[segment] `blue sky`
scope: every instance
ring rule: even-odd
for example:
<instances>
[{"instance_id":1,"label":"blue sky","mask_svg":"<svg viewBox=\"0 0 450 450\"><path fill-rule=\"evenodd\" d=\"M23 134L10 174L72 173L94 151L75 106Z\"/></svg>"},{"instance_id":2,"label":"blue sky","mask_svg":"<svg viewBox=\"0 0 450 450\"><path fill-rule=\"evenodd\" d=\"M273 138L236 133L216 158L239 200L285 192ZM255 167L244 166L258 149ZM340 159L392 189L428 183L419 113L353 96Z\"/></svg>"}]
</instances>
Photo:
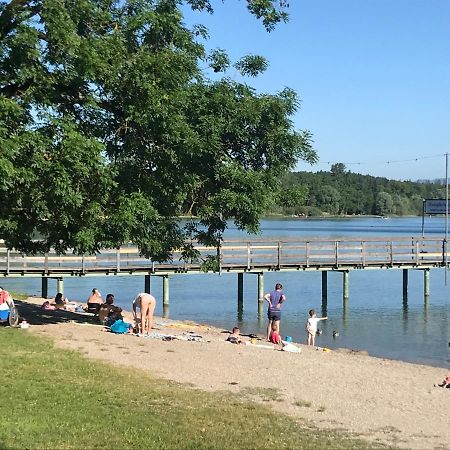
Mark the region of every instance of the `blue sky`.
<instances>
[{"instance_id":1,"label":"blue sky","mask_svg":"<svg viewBox=\"0 0 450 450\"><path fill-rule=\"evenodd\" d=\"M445 174L445 153L450 151L450 0L290 0L290 21L286 24L279 24L274 32L267 33L261 23L248 13L242 0L213 1L216 6L215 15L187 13L185 19L186 23L204 23L210 30L209 48L225 48L233 61L248 53L264 55L270 62L269 69L257 78L245 80L260 92L276 92L287 86L296 90L302 101L301 108L294 119L296 129L309 129L314 134L314 145L320 157L320 163L312 167L302 162L297 166L297 170L328 170L330 162L344 162L351 171L396 179L443 178ZM228 75L240 79L232 69Z\"/></svg>"}]
</instances>

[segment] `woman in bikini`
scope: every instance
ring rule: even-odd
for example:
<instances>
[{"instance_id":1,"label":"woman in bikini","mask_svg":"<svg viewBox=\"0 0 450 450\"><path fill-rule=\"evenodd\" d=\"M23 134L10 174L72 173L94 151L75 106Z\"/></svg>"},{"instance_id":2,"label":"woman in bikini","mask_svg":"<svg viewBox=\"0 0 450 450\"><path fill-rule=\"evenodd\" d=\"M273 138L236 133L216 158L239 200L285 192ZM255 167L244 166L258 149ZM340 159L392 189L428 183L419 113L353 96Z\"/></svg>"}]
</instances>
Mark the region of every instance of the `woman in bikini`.
<instances>
[{"instance_id":1,"label":"woman in bikini","mask_svg":"<svg viewBox=\"0 0 450 450\"><path fill-rule=\"evenodd\" d=\"M103 305L103 300L101 296L101 294L98 289L94 288L92 292L87 301L87 307L88 307L87 311L91 313L97 314L101 305L102 303Z\"/></svg>"},{"instance_id":2,"label":"woman in bikini","mask_svg":"<svg viewBox=\"0 0 450 450\"><path fill-rule=\"evenodd\" d=\"M135 319L138 324L139 332L142 334L149 334L152 327L154 310L156 305L156 300L151 294L145 293L139 293L135 298L132 305L133 311L133 315ZM140 320L138 320L136 308L140 308Z\"/></svg>"}]
</instances>

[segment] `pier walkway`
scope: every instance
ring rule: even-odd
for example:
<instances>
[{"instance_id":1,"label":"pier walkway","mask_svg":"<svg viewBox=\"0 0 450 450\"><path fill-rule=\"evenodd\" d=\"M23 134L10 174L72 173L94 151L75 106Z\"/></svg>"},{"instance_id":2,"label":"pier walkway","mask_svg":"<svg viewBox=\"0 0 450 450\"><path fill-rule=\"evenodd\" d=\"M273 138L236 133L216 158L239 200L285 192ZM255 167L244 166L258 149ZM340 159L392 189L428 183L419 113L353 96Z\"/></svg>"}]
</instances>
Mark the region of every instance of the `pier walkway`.
<instances>
[{"instance_id":1,"label":"pier walkway","mask_svg":"<svg viewBox=\"0 0 450 450\"><path fill-rule=\"evenodd\" d=\"M225 240L220 248L200 246L196 247L200 254L200 262L191 263L181 260L179 251L174 251L172 263L156 263L140 256L137 247L125 246L115 249L106 249L94 255L59 255L53 252L35 256L28 256L6 248L0 240L0 277L41 277L43 296L48 296L48 278L57 278L58 285L57 290L63 292L63 277L92 276L116 276L145 275L145 291L150 290L150 275L163 276L164 303L168 304L168 275L200 273L205 272L201 261L220 256L219 271L238 273L238 302L243 298L243 273L258 273L258 301L262 302L263 289L262 284L263 273L270 271L322 271L322 297L326 300L327 282L327 271L339 271L343 273L343 297L348 299L348 271L364 269L403 269L403 294L407 292L408 269L424 270L424 296L429 295L429 269L448 266L447 243L444 238L430 237L404 237L350 238L346 237L341 239L307 238L302 240L285 238L235 239Z\"/></svg>"}]
</instances>

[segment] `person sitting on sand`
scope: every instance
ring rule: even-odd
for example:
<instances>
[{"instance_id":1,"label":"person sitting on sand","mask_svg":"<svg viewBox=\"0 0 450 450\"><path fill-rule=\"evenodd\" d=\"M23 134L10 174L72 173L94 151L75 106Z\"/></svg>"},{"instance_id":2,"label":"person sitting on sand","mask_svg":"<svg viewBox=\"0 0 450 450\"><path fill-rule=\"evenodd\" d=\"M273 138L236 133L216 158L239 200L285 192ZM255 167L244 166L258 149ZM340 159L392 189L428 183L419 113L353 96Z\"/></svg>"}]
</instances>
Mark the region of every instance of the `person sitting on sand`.
<instances>
[{"instance_id":1,"label":"person sitting on sand","mask_svg":"<svg viewBox=\"0 0 450 450\"><path fill-rule=\"evenodd\" d=\"M280 344L281 342L281 337L278 331L278 328L275 322L272 325L272 329L269 340L274 344Z\"/></svg>"},{"instance_id":2,"label":"person sitting on sand","mask_svg":"<svg viewBox=\"0 0 450 450\"><path fill-rule=\"evenodd\" d=\"M98 316L99 322L107 326L111 326L118 320L123 320L122 311L123 313L123 309L113 304L114 300L114 294L108 294L106 298L105 303L101 305L99 311Z\"/></svg>"},{"instance_id":3,"label":"person sitting on sand","mask_svg":"<svg viewBox=\"0 0 450 450\"><path fill-rule=\"evenodd\" d=\"M2 309L9 309L9 305L14 304L12 297L9 292L0 287L0 305L2 305Z\"/></svg>"},{"instance_id":4,"label":"person sitting on sand","mask_svg":"<svg viewBox=\"0 0 450 450\"><path fill-rule=\"evenodd\" d=\"M151 294L145 293L139 293L135 298L132 304L133 312L133 316L138 326L139 333L144 334L149 334L153 324L153 316L156 304L156 300ZM140 308L140 317L138 320L136 308Z\"/></svg>"},{"instance_id":5,"label":"person sitting on sand","mask_svg":"<svg viewBox=\"0 0 450 450\"><path fill-rule=\"evenodd\" d=\"M92 292L87 301L87 312L97 314L100 307L100 306L103 302L101 295L101 294L97 288L93 288Z\"/></svg>"},{"instance_id":6,"label":"person sitting on sand","mask_svg":"<svg viewBox=\"0 0 450 450\"><path fill-rule=\"evenodd\" d=\"M242 340L240 338L240 330L238 327L234 327L232 330L232 332L225 341L235 344L241 344L242 342Z\"/></svg>"},{"instance_id":7,"label":"person sitting on sand","mask_svg":"<svg viewBox=\"0 0 450 450\"><path fill-rule=\"evenodd\" d=\"M314 346L315 344L315 337L317 333L317 326L318 322L323 320L327 320L327 316L325 317L317 318L315 309L311 309L309 312L309 319L307 320L306 327L305 326L307 333L308 337L307 338L307 345L311 345Z\"/></svg>"},{"instance_id":8,"label":"person sitting on sand","mask_svg":"<svg viewBox=\"0 0 450 450\"><path fill-rule=\"evenodd\" d=\"M63 293L60 292L56 294L54 301L57 308L64 309L66 304L68 303L68 301L67 299L63 297Z\"/></svg>"},{"instance_id":9,"label":"person sitting on sand","mask_svg":"<svg viewBox=\"0 0 450 450\"><path fill-rule=\"evenodd\" d=\"M450 372L449 372L442 382L442 383L437 385L435 386L446 388L450 388Z\"/></svg>"}]
</instances>

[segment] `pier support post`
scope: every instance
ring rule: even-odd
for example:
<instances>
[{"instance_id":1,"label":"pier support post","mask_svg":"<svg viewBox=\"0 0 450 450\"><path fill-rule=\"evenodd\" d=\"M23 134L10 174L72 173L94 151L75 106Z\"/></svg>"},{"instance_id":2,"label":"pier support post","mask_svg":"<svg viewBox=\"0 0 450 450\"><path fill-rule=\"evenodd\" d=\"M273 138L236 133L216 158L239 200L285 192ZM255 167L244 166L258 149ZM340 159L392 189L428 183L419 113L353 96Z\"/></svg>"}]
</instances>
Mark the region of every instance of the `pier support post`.
<instances>
[{"instance_id":1,"label":"pier support post","mask_svg":"<svg viewBox=\"0 0 450 450\"><path fill-rule=\"evenodd\" d=\"M244 279L243 281L244 274L242 273L238 273L238 312L242 312L243 308L244 284Z\"/></svg>"},{"instance_id":2,"label":"pier support post","mask_svg":"<svg viewBox=\"0 0 450 450\"><path fill-rule=\"evenodd\" d=\"M403 300L406 301L408 296L408 269L403 269Z\"/></svg>"},{"instance_id":3,"label":"pier support post","mask_svg":"<svg viewBox=\"0 0 450 450\"><path fill-rule=\"evenodd\" d=\"M345 303L348 301L349 297L349 271L343 271L343 302Z\"/></svg>"},{"instance_id":4,"label":"pier support post","mask_svg":"<svg viewBox=\"0 0 450 450\"><path fill-rule=\"evenodd\" d=\"M61 293L64 294L64 283L63 278L57 278L57 293Z\"/></svg>"},{"instance_id":5,"label":"pier support post","mask_svg":"<svg viewBox=\"0 0 450 450\"><path fill-rule=\"evenodd\" d=\"M41 282L41 296L44 298L48 298L48 278L46 277L42 277Z\"/></svg>"},{"instance_id":6,"label":"pier support post","mask_svg":"<svg viewBox=\"0 0 450 450\"><path fill-rule=\"evenodd\" d=\"M151 292L151 275L145 275L144 286L144 292L150 294Z\"/></svg>"},{"instance_id":7,"label":"pier support post","mask_svg":"<svg viewBox=\"0 0 450 450\"><path fill-rule=\"evenodd\" d=\"M425 301L428 301L430 294L430 270L428 269L424 269L424 297Z\"/></svg>"},{"instance_id":8,"label":"pier support post","mask_svg":"<svg viewBox=\"0 0 450 450\"><path fill-rule=\"evenodd\" d=\"M164 275L163 278L163 308L169 306L169 277L168 275Z\"/></svg>"},{"instance_id":9,"label":"pier support post","mask_svg":"<svg viewBox=\"0 0 450 450\"><path fill-rule=\"evenodd\" d=\"M264 300L264 277L262 272L258 274L258 315L261 314L263 308Z\"/></svg>"},{"instance_id":10,"label":"pier support post","mask_svg":"<svg viewBox=\"0 0 450 450\"><path fill-rule=\"evenodd\" d=\"M322 279L322 304L325 304L325 306L327 302L328 290L327 285L328 287L328 272L326 271L322 271L321 275Z\"/></svg>"}]
</instances>

